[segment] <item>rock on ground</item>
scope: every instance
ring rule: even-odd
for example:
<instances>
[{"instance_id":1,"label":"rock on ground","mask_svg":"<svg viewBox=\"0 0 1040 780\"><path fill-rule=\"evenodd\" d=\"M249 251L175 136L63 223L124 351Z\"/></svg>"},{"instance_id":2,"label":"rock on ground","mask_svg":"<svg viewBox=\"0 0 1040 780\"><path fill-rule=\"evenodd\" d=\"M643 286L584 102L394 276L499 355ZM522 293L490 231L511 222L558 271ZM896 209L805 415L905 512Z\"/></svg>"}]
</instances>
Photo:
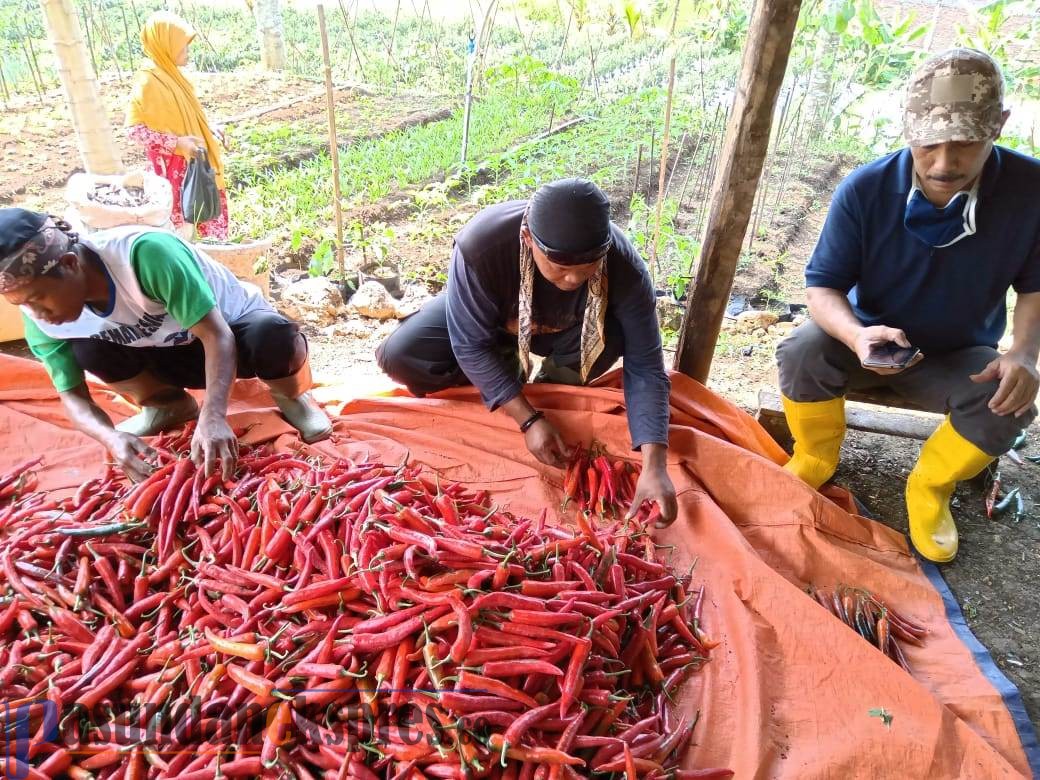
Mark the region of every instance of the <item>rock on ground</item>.
<instances>
[{"instance_id":1,"label":"rock on ground","mask_svg":"<svg viewBox=\"0 0 1040 780\"><path fill-rule=\"evenodd\" d=\"M395 318L397 313L397 303L392 297L386 288L378 282L370 280L362 284L351 298L349 307L352 311L361 316L380 320L385 320Z\"/></svg>"},{"instance_id":2,"label":"rock on ground","mask_svg":"<svg viewBox=\"0 0 1040 780\"><path fill-rule=\"evenodd\" d=\"M662 329L676 331L680 328L684 311L682 306L669 296L662 296L657 298L656 302L659 324Z\"/></svg>"},{"instance_id":3,"label":"rock on ground","mask_svg":"<svg viewBox=\"0 0 1040 780\"><path fill-rule=\"evenodd\" d=\"M758 329L765 329L777 323L779 318L775 313L766 311L750 310L738 314L737 321L738 330L746 332L752 332Z\"/></svg>"},{"instance_id":4,"label":"rock on ground","mask_svg":"<svg viewBox=\"0 0 1040 780\"><path fill-rule=\"evenodd\" d=\"M416 312L433 297L424 285L415 283L406 285L401 300L396 301L396 318L402 319Z\"/></svg>"},{"instance_id":5,"label":"rock on ground","mask_svg":"<svg viewBox=\"0 0 1040 780\"><path fill-rule=\"evenodd\" d=\"M334 323L343 313L343 297L337 286L324 277L310 277L290 284L282 289L279 308L288 316L298 321L319 327L323 327Z\"/></svg>"}]
</instances>

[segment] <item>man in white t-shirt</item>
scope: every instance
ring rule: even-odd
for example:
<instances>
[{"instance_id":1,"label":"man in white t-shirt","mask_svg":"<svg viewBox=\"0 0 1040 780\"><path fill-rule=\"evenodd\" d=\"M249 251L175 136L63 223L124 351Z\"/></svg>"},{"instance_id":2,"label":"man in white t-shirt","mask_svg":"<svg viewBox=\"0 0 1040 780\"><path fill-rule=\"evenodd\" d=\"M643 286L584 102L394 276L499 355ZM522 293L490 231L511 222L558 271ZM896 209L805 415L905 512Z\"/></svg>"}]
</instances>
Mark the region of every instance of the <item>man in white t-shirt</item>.
<instances>
[{"instance_id":1,"label":"man in white t-shirt","mask_svg":"<svg viewBox=\"0 0 1040 780\"><path fill-rule=\"evenodd\" d=\"M21 208L0 209L0 294L23 311L26 341L47 370L75 427L103 444L132 479L148 475L153 451L140 439L198 417L191 457L210 474L218 460L229 478L237 457L237 440L226 420L229 391L236 376L260 378L268 385L280 410L308 443L329 435L332 423L308 393L311 383L306 341L296 324L277 313L255 286L239 281L228 270L170 233L136 226L111 229L80 238L66 223ZM87 371L142 407L141 413L115 427L93 400L84 379ZM184 388L206 388L206 399L202 411Z\"/></svg>"}]
</instances>

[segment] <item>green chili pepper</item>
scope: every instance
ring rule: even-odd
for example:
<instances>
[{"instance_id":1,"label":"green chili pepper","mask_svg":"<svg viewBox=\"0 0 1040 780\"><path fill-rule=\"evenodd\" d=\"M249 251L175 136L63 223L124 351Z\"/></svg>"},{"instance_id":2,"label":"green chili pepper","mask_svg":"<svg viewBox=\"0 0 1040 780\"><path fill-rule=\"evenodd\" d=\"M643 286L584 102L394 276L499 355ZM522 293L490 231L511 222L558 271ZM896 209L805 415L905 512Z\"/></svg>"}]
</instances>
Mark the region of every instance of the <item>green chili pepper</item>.
<instances>
[{"instance_id":1,"label":"green chili pepper","mask_svg":"<svg viewBox=\"0 0 1040 780\"><path fill-rule=\"evenodd\" d=\"M1010 491L1002 500L995 504L993 512L994 516L1002 514L1009 509L1012 503L1016 501L1016 497L1020 498L1020 490L1016 487Z\"/></svg>"},{"instance_id":2,"label":"green chili pepper","mask_svg":"<svg viewBox=\"0 0 1040 780\"><path fill-rule=\"evenodd\" d=\"M1015 495L1015 511L1013 519L1015 523L1019 522L1024 515L1024 499L1020 492L1016 488Z\"/></svg>"},{"instance_id":3,"label":"green chili pepper","mask_svg":"<svg viewBox=\"0 0 1040 780\"><path fill-rule=\"evenodd\" d=\"M135 522L131 523L127 522L120 522L105 525L101 525L90 527L66 527L56 529L56 533L62 534L68 536L82 538L88 538L118 534L133 530L141 527L145 524Z\"/></svg>"}]
</instances>

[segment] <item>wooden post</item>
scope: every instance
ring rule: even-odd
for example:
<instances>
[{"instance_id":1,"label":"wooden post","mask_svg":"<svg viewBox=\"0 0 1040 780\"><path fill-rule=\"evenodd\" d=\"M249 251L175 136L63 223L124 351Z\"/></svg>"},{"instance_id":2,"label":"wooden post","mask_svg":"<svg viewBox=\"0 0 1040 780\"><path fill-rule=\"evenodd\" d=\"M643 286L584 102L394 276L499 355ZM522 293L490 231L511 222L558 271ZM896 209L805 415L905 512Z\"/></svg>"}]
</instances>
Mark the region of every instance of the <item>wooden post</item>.
<instances>
[{"instance_id":1,"label":"wooden post","mask_svg":"<svg viewBox=\"0 0 1040 780\"><path fill-rule=\"evenodd\" d=\"M785 73L801 4L800 0L757 0L744 47L742 69L712 192L711 207L694 284L683 319L675 362L675 369L702 382L706 382L731 289L769 143L775 105Z\"/></svg>"},{"instance_id":2,"label":"wooden post","mask_svg":"<svg viewBox=\"0 0 1040 780\"><path fill-rule=\"evenodd\" d=\"M323 5L318 3L317 8L321 40L327 103L330 151L332 166L334 197L334 211L336 227L336 257L342 276L346 276L343 234L343 223L338 142L336 126L335 103L328 39Z\"/></svg>"}]
</instances>

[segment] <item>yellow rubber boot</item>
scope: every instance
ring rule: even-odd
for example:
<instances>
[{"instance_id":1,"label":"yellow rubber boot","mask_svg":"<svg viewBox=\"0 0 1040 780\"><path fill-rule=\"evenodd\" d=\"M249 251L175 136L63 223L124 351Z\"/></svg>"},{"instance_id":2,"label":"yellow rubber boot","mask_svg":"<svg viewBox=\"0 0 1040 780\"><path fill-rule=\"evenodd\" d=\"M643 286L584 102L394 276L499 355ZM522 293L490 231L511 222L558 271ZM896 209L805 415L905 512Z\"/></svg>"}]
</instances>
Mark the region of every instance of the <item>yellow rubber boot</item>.
<instances>
[{"instance_id":1,"label":"yellow rubber boot","mask_svg":"<svg viewBox=\"0 0 1040 780\"><path fill-rule=\"evenodd\" d=\"M782 396L786 419L794 440L794 454L784 468L797 476L812 487L817 489L831 478L838 465L841 445L845 435L846 427L843 397L818 402L797 402Z\"/></svg>"},{"instance_id":2,"label":"yellow rubber boot","mask_svg":"<svg viewBox=\"0 0 1040 780\"><path fill-rule=\"evenodd\" d=\"M906 494L911 540L914 546L923 557L938 563L950 562L958 551L958 533L950 509L950 500L957 482L975 477L995 459L958 434L948 417L923 445L918 461L907 480Z\"/></svg>"}]
</instances>

